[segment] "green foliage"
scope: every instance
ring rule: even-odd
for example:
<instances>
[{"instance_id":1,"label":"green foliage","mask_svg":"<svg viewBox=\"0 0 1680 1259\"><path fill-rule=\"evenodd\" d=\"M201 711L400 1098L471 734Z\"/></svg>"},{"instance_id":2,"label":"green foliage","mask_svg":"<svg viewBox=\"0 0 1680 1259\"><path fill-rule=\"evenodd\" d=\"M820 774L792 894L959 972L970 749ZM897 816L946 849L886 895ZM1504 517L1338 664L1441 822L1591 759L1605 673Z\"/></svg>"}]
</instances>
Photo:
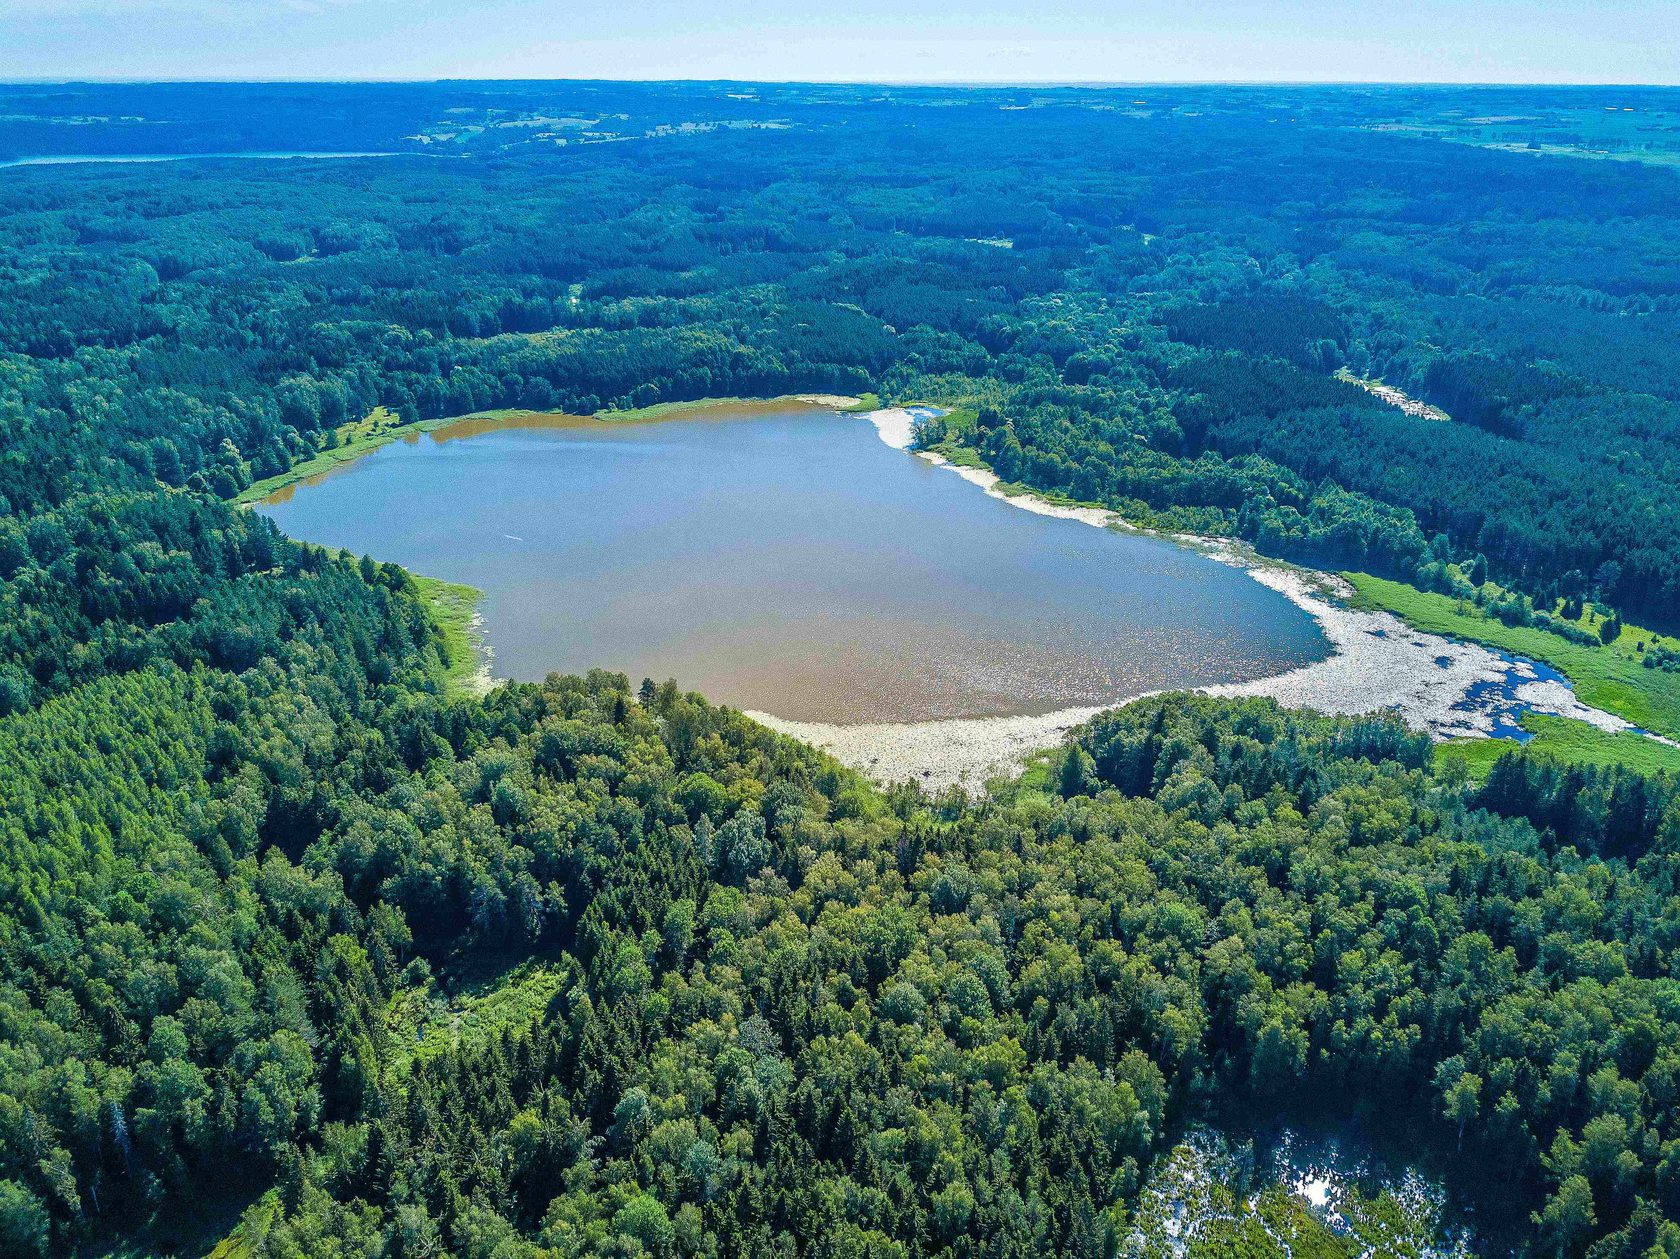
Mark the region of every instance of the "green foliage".
<instances>
[{"instance_id":1,"label":"green foliage","mask_svg":"<svg viewBox=\"0 0 1680 1259\"><path fill-rule=\"evenodd\" d=\"M650 1253L770 1251L779 1232L948 1241L979 1233L1040 1250L1104 1244L1108 1205L1128 1198L1172 1123L1219 1099L1333 1092L1374 1108L1417 1096L1416 1119L1473 1168L1495 1148L1511 1193L1558 1176L1545 1228L1631 1228L1641 1197L1661 1194L1673 1023L1661 918L1679 817L1668 780L1559 778L1535 764L1471 796L1431 776L1429 744L1390 723L1287 715L1269 703L1167 697L1097 720L1063 761L1064 798L899 812L818 756L665 686L631 700L625 679L602 676L504 688L470 709L434 700L426 755L372 791L354 771L327 769L332 819L291 863L280 845L241 863L177 840L175 863L205 888L173 946L161 888L136 924L162 947L148 973L173 976L147 1009L117 990L108 1031L84 1051L117 1056L127 1020L139 1070L59 1050L7 1087L51 1125L64 1174L8 1166L43 1203L54 1188L75 1193L88 1228L93 1186L109 1212L132 1179L155 1174L166 1197L229 1159L272 1165L287 1205L263 1226L268 1254L311 1254L321 1237L386 1236L405 1246L491 1235L587 1252L633 1240ZM408 953L444 960L461 951L558 946L566 956L433 1019L414 1053ZM263 954L227 945L221 1005L187 981L219 927L205 904L247 904ZM92 1113L123 1114L135 1163L127 1172L110 1132L88 1146L46 1085L74 1060ZM171 701L136 695L130 706L172 713L183 733L211 721L215 692L177 672ZM723 787L696 812L678 802L696 773ZM50 1024L19 991L15 1011L38 1043ZM183 806L173 790L128 807L136 818ZM1319 1235L1282 1199L1273 1226ZM81 1003L105 991L92 973L63 987ZM218 814L227 789L205 780L197 810ZM1586 1181L1595 1221L1583 1227L1575 1176ZM29 718L65 728L61 699ZM1607 832L1604 822L1638 816L1649 830ZM139 857L156 870L170 826ZM94 935L75 951L96 960L108 950ZM1560 1055L1580 1085L1560 1094Z\"/></svg>"},{"instance_id":2,"label":"green foliage","mask_svg":"<svg viewBox=\"0 0 1680 1259\"><path fill-rule=\"evenodd\" d=\"M921 438L1035 489L1321 564L1372 566L1449 594L1360 584L1414 619L1553 660L1592 702L1675 733L1666 644L1608 609L1669 623L1680 606L1672 175L1632 165L1553 163L1379 133L1361 95L1187 88L1130 113L1076 90L1024 111L1016 93L786 88L753 103L707 88L503 85L458 106L451 87L286 89L303 129L428 138L461 161L12 170L0 191L0 1230L6 1253L56 1253L156 1235L194 1206L257 1201L222 1253L297 1256L1108 1254L1171 1131L1230 1103L1277 1113L1308 1096L1405 1121L1461 1186L1533 1220L1523 1243L1546 1253L1645 1254L1672 1243L1680 1202L1675 779L1512 756L1475 786L1392 720L1334 721L1261 704L1165 696L1098 719L1018 785L974 801L876 790L822 756L677 689L602 673L462 695L466 593L285 539L234 501L445 417L502 408L590 413L816 390L963 403ZM242 135L267 134L269 88L230 89L246 116L184 88L51 88L172 108ZM1219 1244L1234 1254L1284 1234L1301 1255L1348 1249L1277 1194ZM1450 424L1407 415L1334 372L1341 367L1445 406ZM27 136L40 92L9 87L0 137Z\"/></svg>"},{"instance_id":3,"label":"green foliage","mask_svg":"<svg viewBox=\"0 0 1680 1259\"><path fill-rule=\"evenodd\" d=\"M467 585L419 575L413 578L416 590L440 636L439 650L445 666L444 685L448 693L462 695L480 694L487 689L489 679L478 623L478 605L482 598L482 591Z\"/></svg>"},{"instance_id":4,"label":"green foliage","mask_svg":"<svg viewBox=\"0 0 1680 1259\"><path fill-rule=\"evenodd\" d=\"M1660 651L1675 640L1622 625L1614 642L1604 642L1597 633L1581 643L1537 624L1507 623L1468 600L1425 591L1362 573L1344 573L1356 590L1354 605L1390 611L1423 630L1479 642L1549 664L1567 675L1582 702L1617 714L1642 727L1672 737L1680 737L1680 675L1643 662L1652 649L1638 650L1639 642L1655 643Z\"/></svg>"},{"instance_id":5,"label":"green foliage","mask_svg":"<svg viewBox=\"0 0 1680 1259\"><path fill-rule=\"evenodd\" d=\"M436 429L463 417L444 417L404 425L399 417L382 406L375 406L364 418L322 430L318 440L321 449L311 457L300 458L284 471L253 482L232 498L235 503L244 504L263 501L286 487L308 479L323 476L342 464L349 462L407 435Z\"/></svg>"},{"instance_id":6,"label":"green foliage","mask_svg":"<svg viewBox=\"0 0 1680 1259\"><path fill-rule=\"evenodd\" d=\"M33 1259L48 1255L50 1219L47 1209L38 1197L26 1187L11 1180L2 1180L0 1184L0 1242L5 1254L24 1259Z\"/></svg>"},{"instance_id":7,"label":"green foliage","mask_svg":"<svg viewBox=\"0 0 1680 1259\"><path fill-rule=\"evenodd\" d=\"M15 513L58 504L75 492L168 485L245 498L437 419L494 409L637 412L703 398L819 391L969 401L985 416L965 440L1005 477L1185 529L1240 534L1276 555L1425 579L1435 536L1546 601L1584 573L1593 596L1666 626L1680 605L1673 448L1680 391L1674 371L1673 174L1665 170L1557 162L1389 134L1390 107L1343 90L1178 88L1144 110L1113 112L1103 94L1061 89L1052 108L1004 111L1012 93L782 88L748 101L705 87L510 85L454 103L449 88L314 88L272 104L258 87L171 95L165 116L206 109L215 122L183 136L312 124L384 133L371 147L473 152L488 160L14 169L0 198L0 490ZM1603 116L1535 90L1513 112L1597 133ZM1446 407L1451 424L1406 413L1334 374L1341 369ZM86 143L133 144L132 111L106 103L79 128ZM1 131L26 144L45 101L16 86ZM1438 90L1402 107L1451 140L1462 130ZM939 145L905 145L937 104ZM1623 245L1608 262L1598 239L1609 220Z\"/></svg>"},{"instance_id":8,"label":"green foliage","mask_svg":"<svg viewBox=\"0 0 1680 1259\"><path fill-rule=\"evenodd\" d=\"M1527 757L1601 768L1620 765L1650 776L1660 773L1680 774L1680 751L1642 735L1627 732L1609 733L1581 721L1533 713L1522 716L1521 725L1535 737L1521 746ZM1496 761L1514 750L1508 740L1475 738L1452 740L1436 746L1437 763L1462 765L1472 778L1484 781Z\"/></svg>"}]
</instances>

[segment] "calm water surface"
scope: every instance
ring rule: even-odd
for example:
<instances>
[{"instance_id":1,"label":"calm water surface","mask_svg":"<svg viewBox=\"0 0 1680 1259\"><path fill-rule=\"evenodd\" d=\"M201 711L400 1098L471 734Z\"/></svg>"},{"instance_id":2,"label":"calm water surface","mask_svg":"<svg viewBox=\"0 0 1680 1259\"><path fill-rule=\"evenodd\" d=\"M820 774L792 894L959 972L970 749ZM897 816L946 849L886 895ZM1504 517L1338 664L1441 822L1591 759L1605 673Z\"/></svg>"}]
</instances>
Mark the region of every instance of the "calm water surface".
<instances>
[{"instance_id":1,"label":"calm water surface","mask_svg":"<svg viewBox=\"0 0 1680 1259\"><path fill-rule=\"evenodd\" d=\"M399 562L413 570L480 587L496 676L528 680L600 666L658 680L671 677L719 702L794 719L846 723L1032 713L1110 702L1147 691L1266 676L1323 657L1329 649L1313 621L1286 600L1235 570L1168 543L1034 515L987 496L959 478L881 443L867 420L806 407L756 405L663 422L615 423L547 417L499 424L473 421L394 443L315 481L283 491L259 508L293 536Z\"/></svg>"},{"instance_id":2,"label":"calm water surface","mask_svg":"<svg viewBox=\"0 0 1680 1259\"><path fill-rule=\"evenodd\" d=\"M138 154L48 154L0 160L0 168L89 164L144 164L165 162L237 158L273 160L292 159L312 159L319 160L395 156L387 152L315 151L233 151L214 153Z\"/></svg>"}]
</instances>

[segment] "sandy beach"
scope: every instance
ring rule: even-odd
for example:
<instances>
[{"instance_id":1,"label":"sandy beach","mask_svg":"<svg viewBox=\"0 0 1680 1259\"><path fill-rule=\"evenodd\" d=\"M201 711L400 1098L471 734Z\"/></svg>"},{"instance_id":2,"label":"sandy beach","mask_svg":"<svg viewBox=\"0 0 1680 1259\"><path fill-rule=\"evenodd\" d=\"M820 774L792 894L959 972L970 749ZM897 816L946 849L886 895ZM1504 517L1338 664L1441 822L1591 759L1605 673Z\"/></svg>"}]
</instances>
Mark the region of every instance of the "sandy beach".
<instances>
[{"instance_id":1,"label":"sandy beach","mask_svg":"<svg viewBox=\"0 0 1680 1259\"><path fill-rule=\"evenodd\" d=\"M1332 648L1326 659L1270 677L1201 689L1210 695L1270 697L1284 705L1343 715L1393 710L1409 725L1438 738L1490 736L1500 715L1524 709L1585 721L1610 732L1634 729L1625 719L1580 703L1566 683L1542 679L1530 662L1510 659L1485 647L1418 631L1390 613L1353 610L1339 601L1352 593L1339 578L1265 559L1233 541L1181 535L1173 539L1244 571L1253 579L1283 595L1315 620ZM978 790L988 778L1015 771L1030 752L1058 743L1066 733L1102 710L1144 697L1118 695L1113 705L1068 709L1037 716L1008 716L846 726L788 721L760 711L748 714L772 728L822 747L849 765L885 783L911 778L936 791L955 784ZM916 454L1018 508L1095 527L1133 529L1113 512L1097 508L1057 505L1030 494L1003 495L994 472L954 465L934 454ZM865 414L885 444L910 453L914 416L902 407Z\"/></svg>"},{"instance_id":2,"label":"sandy beach","mask_svg":"<svg viewBox=\"0 0 1680 1259\"><path fill-rule=\"evenodd\" d=\"M853 408L861 405L861 399L854 396L833 394L799 394L794 396L795 400L817 406L839 409Z\"/></svg>"}]
</instances>

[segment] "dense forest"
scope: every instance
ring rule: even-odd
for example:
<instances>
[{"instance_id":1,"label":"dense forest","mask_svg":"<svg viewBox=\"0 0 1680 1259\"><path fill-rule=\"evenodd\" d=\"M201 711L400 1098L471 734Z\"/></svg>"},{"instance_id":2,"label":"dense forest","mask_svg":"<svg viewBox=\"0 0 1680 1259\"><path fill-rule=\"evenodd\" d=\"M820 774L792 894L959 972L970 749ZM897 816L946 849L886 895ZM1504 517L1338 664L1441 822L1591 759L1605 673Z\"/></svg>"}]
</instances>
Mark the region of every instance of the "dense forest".
<instances>
[{"instance_id":1,"label":"dense forest","mask_svg":"<svg viewBox=\"0 0 1680 1259\"><path fill-rule=\"evenodd\" d=\"M0 149L30 154L350 147L399 155L329 161L199 161L0 169L0 1254L99 1253L118 1238L170 1251L197 1209L268 1201L244 1243L269 1256L1113 1255L1142 1182L1187 1123L1320 1102L1391 1125L1522 1252L1611 1259L1680 1253L1680 784L1511 756L1473 785L1393 719L1335 720L1258 703L1164 696L1095 720L1038 775L978 797L883 788L680 687L599 673L460 698L443 683L452 648L401 568L292 541L228 500L339 441L341 426L383 405L405 422L505 406L586 411L695 397L859 390L960 404L920 439L974 451L1003 476L1171 526L1247 537L1264 551L1431 581L1453 560L1523 589L1680 621L1678 176L1660 166L1511 152L1392 126L1481 98L1356 90L975 91L507 85L371 88L7 87ZM524 1008L482 1036L431 1034L411 1013L443 975L528 966L545 977ZM1377 380L1447 413L1444 421L1373 394ZM1571 93L1540 93L1534 110L1586 109ZM1671 119L1673 94L1641 92L1638 107Z\"/></svg>"},{"instance_id":2,"label":"dense forest","mask_svg":"<svg viewBox=\"0 0 1680 1259\"><path fill-rule=\"evenodd\" d=\"M1273 553L1411 575L1449 554L1541 597L1589 596L1666 627L1680 610L1675 444L1680 418L1676 172L1656 166L1534 157L1392 133L1388 119L1417 113L1417 93L1172 90L1163 100L1118 102L1113 92L951 94L907 89L874 101L859 90L479 86L452 98L444 87L367 88L369 111L338 147L388 147L409 155L344 162L198 162L98 167L11 167L0 187L0 404L7 502L19 514L97 487L185 486L227 497L333 441L336 426L383 404L410 421L505 406L582 411L700 396L866 388L988 404L964 439L1008 477L1207 531L1241 534ZM10 89L0 147L75 142L153 151L186 123L198 151L237 104L205 88L137 88L124 116L162 111L151 125L86 122L113 89ZM243 131L213 144L273 144L277 116L315 135L356 89L250 89ZM1440 408L1448 423L1405 412L1356 383L1376 378ZM1645 116L1673 120L1671 93L1633 94ZM1583 105L1582 89L1541 94L1541 103ZM1469 91L1442 101L1470 110L1482 99Z\"/></svg>"}]
</instances>

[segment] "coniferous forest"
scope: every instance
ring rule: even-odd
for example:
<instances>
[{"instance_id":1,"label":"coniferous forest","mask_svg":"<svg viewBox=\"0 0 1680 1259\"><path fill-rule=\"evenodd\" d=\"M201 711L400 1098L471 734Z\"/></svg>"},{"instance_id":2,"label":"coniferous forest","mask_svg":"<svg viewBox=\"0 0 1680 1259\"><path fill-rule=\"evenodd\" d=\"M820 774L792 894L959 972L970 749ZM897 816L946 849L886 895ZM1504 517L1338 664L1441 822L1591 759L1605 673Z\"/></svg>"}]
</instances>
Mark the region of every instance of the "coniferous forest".
<instances>
[{"instance_id":1,"label":"coniferous forest","mask_svg":"<svg viewBox=\"0 0 1680 1259\"><path fill-rule=\"evenodd\" d=\"M339 443L341 427L383 406L403 424L501 407L590 412L696 398L824 391L951 404L918 438L971 450L1003 477L1170 528L1243 538L1265 554L1437 586L1455 564L1540 602L1582 600L1668 630L1680 625L1680 93L1615 88L1637 146L1608 157L1558 152L1612 89L938 89L505 83L318 87L0 86L0 157L336 149L388 157L0 166L0 1255L184 1253L219 1215L258 1256L1107 1256L1124 1252L1141 1185L1188 1125L1329 1113L1380 1127L1470 1206L1495 1252L1630 1259L1680 1254L1680 782L1511 754L1473 782L1393 718L1334 719L1261 702L1161 696L1097 718L1024 778L975 795L882 787L677 685L600 672L462 696L445 681L459 654L401 567L292 540L232 500ZM496 1017L438 1018L439 993L483 981ZM1472 114L1537 120L1498 145L1461 121Z\"/></svg>"}]
</instances>

